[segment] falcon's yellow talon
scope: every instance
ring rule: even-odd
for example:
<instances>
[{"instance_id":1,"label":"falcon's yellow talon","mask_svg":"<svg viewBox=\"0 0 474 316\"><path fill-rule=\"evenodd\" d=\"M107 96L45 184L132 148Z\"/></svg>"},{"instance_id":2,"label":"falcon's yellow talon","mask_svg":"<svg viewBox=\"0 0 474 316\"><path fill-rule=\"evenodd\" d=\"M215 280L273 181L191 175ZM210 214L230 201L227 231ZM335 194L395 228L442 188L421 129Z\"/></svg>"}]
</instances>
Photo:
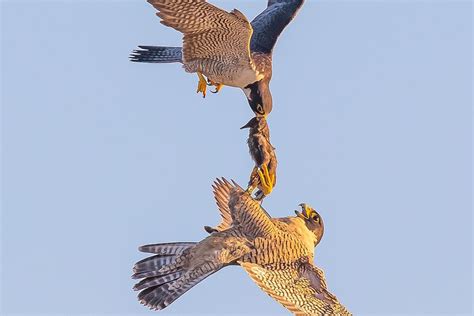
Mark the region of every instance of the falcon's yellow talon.
<instances>
[{"instance_id":1,"label":"falcon's yellow talon","mask_svg":"<svg viewBox=\"0 0 474 316\"><path fill-rule=\"evenodd\" d=\"M221 90L224 85L219 83L217 83L213 81L208 78L207 81L207 86L215 86L216 89L214 91L210 91L213 93L217 93Z\"/></svg>"},{"instance_id":2,"label":"falcon's yellow talon","mask_svg":"<svg viewBox=\"0 0 474 316\"><path fill-rule=\"evenodd\" d=\"M199 80L198 85L196 93L202 92L203 96L204 99L206 95L207 86L207 82L202 73L198 72L197 73Z\"/></svg>"},{"instance_id":3,"label":"falcon's yellow talon","mask_svg":"<svg viewBox=\"0 0 474 316\"><path fill-rule=\"evenodd\" d=\"M267 165L262 165L257 171L258 175L259 175L261 187L260 188L265 196L267 196L272 192L274 185L275 180L275 176L274 174L270 175L268 169Z\"/></svg>"},{"instance_id":4,"label":"falcon's yellow talon","mask_svg":"<svg viewBox=\"0 0 474 316\"><path fill-rule=\"evenodd\" d=\"M215 84L213 85L217 88L213 91L210 92L212 93L217 93L221 90L224 85L222 84Z\"/></svg>"}]
</instances>

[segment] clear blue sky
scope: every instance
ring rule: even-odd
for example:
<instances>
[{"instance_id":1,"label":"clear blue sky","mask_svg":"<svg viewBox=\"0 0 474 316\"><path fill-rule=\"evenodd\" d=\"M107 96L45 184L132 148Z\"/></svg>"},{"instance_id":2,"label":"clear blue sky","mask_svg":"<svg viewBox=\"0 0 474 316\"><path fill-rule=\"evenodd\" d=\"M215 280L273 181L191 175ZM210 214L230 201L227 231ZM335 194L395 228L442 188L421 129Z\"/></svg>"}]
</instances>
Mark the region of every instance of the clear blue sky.
<instances>
[{"instance_id":1,"label":"clear blue sky","mask_svg":"<svg viewBox=\"0 0 474 316\"><path fill-rule=\"evenodd\" d=\"M206 235L201 227L218 223L218 215L210 189L213 178L223 175L245 185L252 166L245 141L248 132L238 130L252 115L242 92L226 86L219 95L210 95L204 100L195 93L197 76L184 73L179 65L134 64L126 56L139 44L180 45L180 34L159 24L152 7L143 1L2 1L2 230L2 314L153 314L137 302L130 277L132 264L144 256L136 250L140 244L171 241L198 241ZM329 287L348 308L358 315L419 314L424 313L467 314L471 312L472 279L471 146L472 4L468 1L308 1L279 41L274 53L273 111L269 119L273 142L279 157L278 186L264 204L274 217L290 215L300 202L307 202L320 211L326 223L326 233L316 252L316 263L326 271ZM239 267L229 267L203 281L160 315L206 314L287 315L286 311L257 288ZM227 9L237 7L251 19L264 8L266 0L213 2Z\"/></svg>"}]
</instances>

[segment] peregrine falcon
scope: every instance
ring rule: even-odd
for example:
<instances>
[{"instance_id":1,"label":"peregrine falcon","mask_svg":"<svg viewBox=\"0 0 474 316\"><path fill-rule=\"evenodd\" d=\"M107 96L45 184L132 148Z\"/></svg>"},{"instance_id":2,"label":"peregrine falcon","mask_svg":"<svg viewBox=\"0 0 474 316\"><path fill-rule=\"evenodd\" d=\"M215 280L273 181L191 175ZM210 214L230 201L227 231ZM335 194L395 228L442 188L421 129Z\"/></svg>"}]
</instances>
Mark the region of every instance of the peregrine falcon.
<instances>
[{"instance_id":1,"label":"peregrine falcon","mask_svg":"<svg viewBox=\"0 0 474 316\"><path fill-rule=\"evenodd\" d=\"M268 86L272 76L272 54L273 48L279 36L285 27L289 24L303 4L304 0L268 0L267 8L262 12L251 22L237 9L227 12L203 0L148 0L158 11L157 16L161 18L161 23L183 33L183 47L141 46L130 55L133 62L168 63L181 62L186 72L197 73L199 79L197 91L206 95L206 85L215 85L215 94L225 85L241 88L244 92L253 111L258 115L268 115L272 109L272 97Z\"/></svg>"},{"instance_id":2,"label":"peregrine falcon","mask_svg":"<svg viewBox=\"0 0 474 316\"><path fill-rule=\"evenodd\" d=\"M139 292L138 298L141 303L154 310L164 309L195 285L227 265L240 265L260 288L290 311L296 315L351 315L348 311L328 289L323 271L313 264L315 247L323 237L324 227L322 219L316 211L306 204L300 204L302 211L295 211L296 216L274 219L245 191L235 183L223 179L215 181L214 188L215 197L222 215L222 221L208 237L198 242L165 243L140 246L139 251L155 254L134 264L133 279L142 279L133 288Z\"/></svg>"},{"instance_id":3,"label":"peregrine falcon","mask_svg":"<svg viewBox=\"0 0 474 316\"><path fill-rule=\"evenodd\" d=\"M255 163L252 173L251 173L247 191L251 194L255 188L259 189L256 194L256 199L260 200L269 195L276 184L276 178L277 160L275 152L275 149L270 142L270 131L265 117L261 116L258 116L253 118L245 125L240 129L249 128L249 136L247 141L250 155Z\"/></svg>"}]
</instances>

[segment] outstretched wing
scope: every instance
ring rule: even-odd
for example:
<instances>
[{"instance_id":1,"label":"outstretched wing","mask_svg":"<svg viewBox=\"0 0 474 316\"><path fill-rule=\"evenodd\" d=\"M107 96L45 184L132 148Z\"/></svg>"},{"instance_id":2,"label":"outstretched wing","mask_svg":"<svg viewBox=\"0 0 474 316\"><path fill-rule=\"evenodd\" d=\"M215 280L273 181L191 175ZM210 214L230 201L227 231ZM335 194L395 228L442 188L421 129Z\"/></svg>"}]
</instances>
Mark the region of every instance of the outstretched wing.
<instances>
[{"instance_id":1,"label":"outstretched wing","mask_svg":"<svg viewBox=\"0 0 474 316\"><path fill-rule=\"evenodd\" d=\"M239 263L257 284L260 288L290 311L296 315L352 315L344 306L340 304L336 297L328 291L323 271L315 266L307 260L303 260L297 262L285 264L278 264L262 266L252 263Z\"/></svg>"},{"instance_id":2,"label":"outstretched wing","mask_svg":"<svg viewBox=\"0 0 474 316\"><path fill-rule=\"evenodd\" d=\"M193 61L207 59L220 61L225 60L232 60L235 64L246 65L251 68L250 48L249 47L252 34L252 28L249 22L243 14L237 10L234 10L229 13L208 3L204 0L148 0L159 12L156 14L162 19L161 23L177 30L184 34L183 43L183 60L185 64Z\"/></svg>"},{"instance_id":3,"label":"outstretched wing","mask_svg":"<svg viewBox=\"0 0 474 316\"><path fill-rule=\"evenodd\" d=\"M253 34L250 47L252 52L259 52L269 54L271 53L276 42L279 36L287 25L291 22L304 2L304 0L269 0L266 9L254 19L251 23L254 31Z\"/></svg>"},{"instance_id":4,"label":"outstretched wing","mask_svg":"<svg viewBox=\"0 0 474 316\"><path fill-rule=\"evenodd\" d=\"M220 213L221 217L221 222L214 229L218 231L222 231L227 229L231 227L233 223L232 218L231 212L229 207L230 193L233 187L233 185L224 178L220 179L216 179L212 185L213 189L214 197Z\"/></svg>"},{"instance_id":5,"label":"outstretched wing","mask_svg":"<svg viewBox=\"0 0 474 316\"><path fill-rule=\"evenodd\" d=\"M250 216L259 217L255 215L261 214L263 218L267 218L271 220L271 216L261 207L259 203L249 196L250 195L234 182L230 182L224 178L215 180L212 186L215 200L221 216L221 222L214 228L209 227L206 229L210 232L214 231L222 231L239 224L239 223L246 214L248 212L253 215ZM234 198L232 208L230 204L231 199L231 194Z\"/></svg>"},{"instance_id":6,"label":"outstretched wing","mask_svg":"<svg viewBox=\"0 0 474 316\"><path fill-rule=\"evenodd\" d=\"M241 231L249 237L249 238L264 237L274 234L278 229L272 221L270 215L261 207L260 203L251 197L249 193L244 190L233 181L233 187L230 192L228 204L234 227L238 225L241 227Z\"/></svg>"}]
</instances>

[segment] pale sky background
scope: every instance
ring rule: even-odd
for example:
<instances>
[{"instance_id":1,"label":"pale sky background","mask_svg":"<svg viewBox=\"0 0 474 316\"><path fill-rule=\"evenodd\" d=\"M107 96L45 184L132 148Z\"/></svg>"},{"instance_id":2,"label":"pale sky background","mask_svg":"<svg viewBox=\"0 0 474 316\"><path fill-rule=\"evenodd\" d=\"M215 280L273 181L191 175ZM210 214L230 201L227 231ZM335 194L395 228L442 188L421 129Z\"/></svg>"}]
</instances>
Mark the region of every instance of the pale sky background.
<instances>
[{"instance_id":1,"label":"pale sky background","mask_svg":"<svg viewBox=\"0 0 474 316\"><path fill-rule=\"evenodd\" d=\"M12 1L2 1L2 191L1 314L60 315L105 314L154 315L137 302L130 277L132 264L143 257L136 249L141 244L174 241L197 241L207 236L201 227L219 222L210 186L215 177L224 176L245 184L252 167L246 144L247 131L238 130L252 115L242 91L226 87L219 95L209 95L205 100L195 93L197 76L184 73L180 66L129 63L127 54L138 45L180 45L180 34L159 24L152 7L144 1ZM265 200L265 207L275 217L291 215L299 203L308 202L321 212L327 231L316 253L316 264L325 270L329 287L355 315L471 314L472 264L471 162L472 4L468 1L307 1L296 20L286 30L274 50L273 109L269 121L279 161L278 184L271 196ZM239 267L229 267L208 278L159 315L225 315L287 315L286 311L258 288ZM266 0L213 2L229 10L237 7L251 19L265 7Z\"/></svg>"}]
</instances>

